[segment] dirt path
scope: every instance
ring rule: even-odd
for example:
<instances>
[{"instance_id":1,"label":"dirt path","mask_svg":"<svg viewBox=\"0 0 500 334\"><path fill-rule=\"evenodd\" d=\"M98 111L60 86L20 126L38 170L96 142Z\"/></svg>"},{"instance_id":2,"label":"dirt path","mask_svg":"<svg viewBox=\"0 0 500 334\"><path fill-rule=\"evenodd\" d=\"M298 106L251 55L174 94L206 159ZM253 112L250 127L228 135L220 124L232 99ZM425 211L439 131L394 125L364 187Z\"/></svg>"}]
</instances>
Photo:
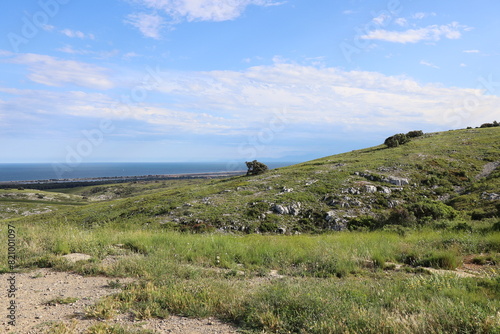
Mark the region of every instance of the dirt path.
<instances>
[{"instance_id":1,"label":"dirt path","mask_svg":"<svg viewBox=\"0 0 500 334\"><path fill-rule=\"evenodd\" d=\"M72 333L86 333L87 329L100 321L85 318L85 308L96 303L100 298L120 291L108 286L111 279L104 277L84 277L76 274L64 272L54 272L48 269L38 269L29 273L15 274L0 274L0 287L2 292L0 300L1 320L0 332L8 333L31 334L46 333L53 323L63 322L72 329ZM127 315L121 315L115 319L107 320L108 324L118 324L126 328L140 328L152 330L156 333L192 334L197 333L221 334L230 333L237 333L235 328L213 319L191 319L176 317L172 317L163 320L155 319L138 322L128 319ZM8 313L7 308L11 300L15 300L17 306L16 313L16 326L9 325L7 317ZM14 299L7 296L8 285L7 281L11 276L15 276L15 283L18 290ZM58 298L62 299L73 298L77 300L73 303L63 304L51 302ZM122 279L120 283L130 283L132 279Z\"/></svg>"}]
</instances>

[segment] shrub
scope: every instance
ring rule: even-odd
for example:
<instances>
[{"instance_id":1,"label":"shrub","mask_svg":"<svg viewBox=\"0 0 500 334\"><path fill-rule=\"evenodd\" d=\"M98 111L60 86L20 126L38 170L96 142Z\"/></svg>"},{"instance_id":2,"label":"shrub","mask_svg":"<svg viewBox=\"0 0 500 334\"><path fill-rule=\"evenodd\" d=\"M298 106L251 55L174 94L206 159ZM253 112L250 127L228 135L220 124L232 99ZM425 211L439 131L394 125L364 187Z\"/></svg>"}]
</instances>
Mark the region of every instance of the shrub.
<instances>
[{"instance_id":1,"label":"shrub","mask_svg":"<svg viewBox=\"0 0 500 334\"><path fill-rule=\"evenodd\" d=\"M406 134L402 134L401 132L401 134L397 134L386 139L384 143L386 145L389 147L397 147L400 145L402 145L409 142L411 140L410 139Z\"/></svg>"},{"instance_id":2,"label":"shrub","mask_svg":"<svg viewBox=\"0 0 500 334\"><path fill-rule=\"evenodd\" d=\"M373 217L369 216L358 216L360 217L351 218L348 223L348 226L349 230L374 230L380 227L381 224Z\"/></svg>"},{"instance_id":3,"label":"shrub","mask_svg":"<svg viewBox=\"0 0 500 334\"><path fill-rule=\"evenodd\" d=\"M459 223L453 227L453 230L458 231L468 232L472 232L472 230L473 230L471 226L464 222L460 222L462 223Z\"/></svg>"},{"instance_id":4,"label":"shrub","mask_svg":"<svg viewBox=\"0 0 500 334\"><path fill-rule=\"evenodd\" d=\"M461 259L450 251L436 251L428 254L423 258L419 264L420 266L429 267L440 269L444 269L453 270L457 268L461 263Z\"/></svg>"},{"instance_id":5,"label":"shrub","mask_svg":"<svg viewBox=\"0 0 500 334\"><path fill-rule=\"evenodd\" d=\"M268 169L268 167L264 164L255 160L251 162L246 162L246 163L248 170L246 175L257 175L265 173Z\"/></svg>"},{"instance_id":6,"label":"shrub","mask_svg":"<svg viewBox=\"0 0 500 334\"><path fill-rule=\"evenodd\" d=\"M492 231L500 231L500 220L499 220L493 224L491 228Z\"/></svg>"},{"instance_id":7,"label":"shrub","mask_svg":"<svg viewBox=\"0 0 500 334\"><path fill-rule=\"evenodd\" d=\"M483 128L496 127L500 126L500 122L499 124L497 121L492 122L494 123L485 123L480 126L480 128Z\"/></svg>"},{"instance_id":8,"label":"shrub","mask_svg":"<svg viewBox=\"0 0 500 334\"><path fill-rule=\"evenodd\" d=\"M423 136L423 131L419 130L414 130L416 131L411 131L406 134L407 137L412 138Z\"/></svg>"},{"instance_id":9,"label":"shrub","mask_svg":"<svg viewBox=\"0 0 500 334\"><path fill-rule=\"evenodd\" d=\"M412 204L408 206L408 210L414 214L417 219L421 220L425 220L425 218L440 219L451 219L455 218L458 214L456 210L449 206L441 202L428 200L425 200Z\"/></svg>"},{"instance_id":10,"label":"shrub","mask_svg":"<svg viewBox=\"0 0 500 334\"><path fill-rule=\"evenodd\" d=\"M385 219L385 224L392 225L412 226L416 222L416 218L414 213L409 211L407 208L401 206L397 206L399 207L394 208L389 211L389 215Z\"/></svg>"}]
</instances>

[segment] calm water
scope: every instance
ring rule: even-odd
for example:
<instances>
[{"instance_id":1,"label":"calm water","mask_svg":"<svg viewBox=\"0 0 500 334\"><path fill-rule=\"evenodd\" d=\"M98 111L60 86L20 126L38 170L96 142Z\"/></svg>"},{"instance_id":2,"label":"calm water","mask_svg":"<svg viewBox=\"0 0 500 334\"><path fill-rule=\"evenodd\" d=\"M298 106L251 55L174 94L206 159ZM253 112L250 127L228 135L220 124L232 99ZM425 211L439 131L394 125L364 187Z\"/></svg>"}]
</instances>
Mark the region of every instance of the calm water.
<instances>
[{"instance_id":1,"label":"calm water","mask_svg":"<svg viewBox=\"0 0 500 334\"><path fill-rule=\"evenodd\" d=\"M58 165L43 163L26 164L0 164L0 182L9 181L26 181L39 180L62 179L91 178L125 176L160 175L165 174L184 174L195 173L218 172L247 170L244 163L136 163L83 163L71 168L66 165ZM277 162L273 163L266 163L269 168L276 168L295 164L291 162Z\"/></svg>"}]
</instances>

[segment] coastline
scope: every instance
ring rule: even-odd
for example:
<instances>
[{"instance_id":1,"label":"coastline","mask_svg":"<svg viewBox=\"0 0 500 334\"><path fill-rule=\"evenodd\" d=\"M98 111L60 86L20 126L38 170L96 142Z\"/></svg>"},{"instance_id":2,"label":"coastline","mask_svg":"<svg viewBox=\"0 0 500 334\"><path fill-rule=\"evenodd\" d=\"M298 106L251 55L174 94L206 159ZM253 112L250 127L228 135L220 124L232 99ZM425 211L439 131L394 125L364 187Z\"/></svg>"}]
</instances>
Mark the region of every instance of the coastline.
<instances>
[{"instance_id":1,"label":"coastline","mask_svg":"<svg viewBox=\"0 0 500 334\"><path fill-rule=\"evenodd\" d=\"M223 172L188 173L180 174L163 174L153 175L131 176L102 177L84 178L62 179L33 180L17 181L0 181L0 189L7 188L12 188L24 186L34 186L45 189L61 187L59 188L65 188L90 185L96 185L112 183L121 183L139 181L157 181L183 179L204 179L229 177L242 175L246 174L246 171L225 171Z\"/></svg>"}]
</instances>

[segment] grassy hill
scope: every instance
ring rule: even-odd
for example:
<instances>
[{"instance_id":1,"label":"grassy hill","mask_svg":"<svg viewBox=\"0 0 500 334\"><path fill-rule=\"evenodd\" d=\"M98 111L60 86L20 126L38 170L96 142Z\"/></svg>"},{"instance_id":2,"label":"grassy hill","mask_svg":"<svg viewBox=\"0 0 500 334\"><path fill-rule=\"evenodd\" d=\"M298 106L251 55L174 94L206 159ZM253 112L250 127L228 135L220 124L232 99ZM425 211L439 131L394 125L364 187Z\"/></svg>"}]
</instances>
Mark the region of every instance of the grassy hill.
<instances>
[{"instance_id":1,"label":"grassy hill","mask_svg":"<svg viewBox=\"0 0 500 334\"><path fill-rule=\"evenodd\" d=\"M275 232L288 233L351 229L372 229L394 226L412 227L433 223L439 220L473 221L499 216L500 170L500 128L485 128L427 134L399 147L389 149L384 145L350 152L273 170L265 174L251 177L242 176L219 180L166 181L162 183L129 184L92 187L73 190L74 195L86 195L89 205L41 216L29 217L30 221L60 219L88 226L119 225L153 225L182 230L207 231Z\"/></svg>"},{"instance_id":2,"label":"grassy hill","mask_svg":"<svg viewBox=\"0 0 500 334\"><path fill-rule=\"evenodd\" d=\"M484 128L427 134L399 147L388 148L384 145L350 152L273 170L261 175L209 180L175 180L92 186L48 192L28 190L1 190L0 207L4 215L0 219L0 272L11 272L7 260L7 226L15 230L17 246L16 271L44 267L90 275L104 275L115 278L133 277L139 280L118 294L106 298L86 310L86 317L106 320L95 333L139 333L135 330L118 329L114 320L121 312L136 320L167 317L171 314L198 318L213 317L233 324L248 333L500 333L500 227L499 218L500 168L500 128ZM86 253L91 259L72 263L62 256L69 253ZM62 334L66 324L55 325Z\"/></svg>"}]
</instances>

